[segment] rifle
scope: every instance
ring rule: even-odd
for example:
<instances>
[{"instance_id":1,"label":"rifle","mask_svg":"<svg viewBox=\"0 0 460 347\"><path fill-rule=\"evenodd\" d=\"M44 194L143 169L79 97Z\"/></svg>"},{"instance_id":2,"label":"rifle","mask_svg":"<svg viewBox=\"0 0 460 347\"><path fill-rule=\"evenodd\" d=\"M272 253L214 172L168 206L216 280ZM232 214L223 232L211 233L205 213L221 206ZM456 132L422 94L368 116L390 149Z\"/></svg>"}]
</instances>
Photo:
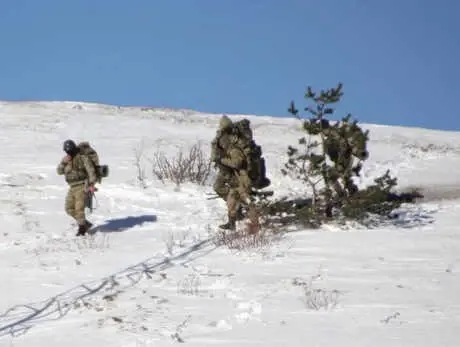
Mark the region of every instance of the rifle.
<instances>
[{"instance_id":1,"label":"rifle","mask_svg":"<svg viewBox=\"0 0 460 347\"><path fill-rule=\"evenodd\" d=\"M95 197L95 193L90 191L91 190L86 189L85 194L85 199L84 204L86 209L87 207L90 211L90 213L92 213L94 208L93 205L93 198L97 203L97 199Z\"/></svg>"}]
</instances>

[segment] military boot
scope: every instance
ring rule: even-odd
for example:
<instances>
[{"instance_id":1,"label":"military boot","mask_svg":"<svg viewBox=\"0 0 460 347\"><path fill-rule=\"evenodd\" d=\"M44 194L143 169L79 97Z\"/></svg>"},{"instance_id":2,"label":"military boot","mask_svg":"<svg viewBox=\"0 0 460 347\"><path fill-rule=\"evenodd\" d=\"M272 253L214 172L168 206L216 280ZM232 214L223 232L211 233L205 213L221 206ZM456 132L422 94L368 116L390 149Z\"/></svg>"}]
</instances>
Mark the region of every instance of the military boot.
<instances>
[{"instance_id":1,"label":"military boot","mask_svg":"<svg viewBox=\"0 0 460 347\"><path fill-rule=\"evenodd\" d=\"M235 230L236 228L236 222L235 218L230 218L229 216L228 222L219 226L219 228L226 230Z\"/></svg>"},{"instance_id":2,"label":"military boot","mask_svg":"<svg viewBox=\"0 0 460 347\"><path fill-rule=\"evenodd\" d=\"M84 236L87 232L92 226L93 224L86 220L85 219L85 224L81 225L79 225L77 234L75 235L78 236Z\"/></svg>"},{"instance_id":3,"label":"military boot","mask_svg":"<svg viewBox=\"0 0 460 347\"><path fill-rule=\"evenodd\" d=\"M87 230L87 225L85 224L83 224L78 226L78 230L76 234L76 236L83 236L85 235Z\"/></svg>"},{"instance_id":4,"label":"military boot","mask_svg":"<svg viewBox=\"0 0 460 347\"><path fill-rule=\"evenodd\" d=\"M236 219L236 220L240 220L239 221L244 219L245 215L244 214L243 208L244 207L240 206L237 212Z\"/></svg>"}]
</instances>

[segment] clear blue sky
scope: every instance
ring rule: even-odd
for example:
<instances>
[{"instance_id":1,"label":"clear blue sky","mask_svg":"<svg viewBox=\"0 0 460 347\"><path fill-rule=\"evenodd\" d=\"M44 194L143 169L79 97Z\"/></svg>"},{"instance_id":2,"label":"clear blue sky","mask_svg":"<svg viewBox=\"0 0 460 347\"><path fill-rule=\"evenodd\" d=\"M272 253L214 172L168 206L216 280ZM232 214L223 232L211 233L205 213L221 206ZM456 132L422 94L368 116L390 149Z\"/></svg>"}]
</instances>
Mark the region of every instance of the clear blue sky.
<instances>
[{"instance_id":1,"label":"clear blue sky","mask_svg":"<svg viewBox=\"0 0 460 347\"><path fill-rule=\"evenodd\" d=\"M287 109L292 98L301 106L307 84L317 88L327 88L343 81L345 96L339 108L341 116L350 111L360 122L407 125L443 129L460 130L460 116L457 106L460 95L460 0L452 0L230 0L13 0L0 2L0 100L61 100L102 102L111 104L187 108L210 112L288 116Z\"/></svg>"}]
</instances>

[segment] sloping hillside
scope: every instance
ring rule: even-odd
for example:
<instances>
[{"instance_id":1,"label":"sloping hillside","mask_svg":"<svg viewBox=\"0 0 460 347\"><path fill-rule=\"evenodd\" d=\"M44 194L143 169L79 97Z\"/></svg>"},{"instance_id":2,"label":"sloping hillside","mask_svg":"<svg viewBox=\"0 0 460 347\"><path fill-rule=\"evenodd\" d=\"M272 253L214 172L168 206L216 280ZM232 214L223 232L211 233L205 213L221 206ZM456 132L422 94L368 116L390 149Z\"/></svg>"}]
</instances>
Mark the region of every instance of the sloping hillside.
<instances>
[{"instance_id":1,"label":"sloping hillside","mask_svg":"<svg viewBox=\"0 0 460 347\"><path fill-rule=\"evenodd\" d=\"M370 158L363 170L362 185L366 184L389 168L399 179L401 187L420 186L428 192L425 202L404 209L399 220L371 231L349 229L345 232L327 224L319 231L306 230L270 240L256 248L239 251L214 246L215 226L225 219L225 204L219 200L208 200L209 186L163 184L152 176L150 160L158 150L175 155L179 148L186 148L200 141L207 152L220 117L186 110L131 108L72 102L13 103L1 102L0 108L0 187L2 224L0 239L0 344L8 346L162 346L181 341L194 346L222 345L243 346L304 346L306 341L316 346L453 346L459 344L460 304L458 300L460 260L459 211L460 133L365 124L371 135ZM75 227L64 211L65 181L54 171L62 156L61 143L68 138L90 141L98 151L102 161L110 166L110 176L99 186L96 208L89 220L104 226L102 231L82 239L74 238ZM279 173L286 159L286 148L300 137L299 123L296 119L247 116L252 122L256 139L263 148L273 189L278 196L299 194L305 187ZM145 170L145 188L140 187L135 152L142 154L139 163Z\"/></svg>"}]
</instances>

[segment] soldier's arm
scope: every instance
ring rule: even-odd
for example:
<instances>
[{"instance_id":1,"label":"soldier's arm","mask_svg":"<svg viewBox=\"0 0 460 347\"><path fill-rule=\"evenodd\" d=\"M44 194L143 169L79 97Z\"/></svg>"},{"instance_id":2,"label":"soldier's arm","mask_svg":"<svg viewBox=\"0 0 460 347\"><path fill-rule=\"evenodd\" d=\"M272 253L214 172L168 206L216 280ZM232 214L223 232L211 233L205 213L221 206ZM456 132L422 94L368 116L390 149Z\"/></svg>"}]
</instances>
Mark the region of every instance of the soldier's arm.
<instances>
[{"instance_id":1,"label":"soldier's arm","mask_svg":"<svg viewBox=\"0 0 460 347\"><path fill-rule=\"evenodd\" d=\"M245 160L243 153L238 149L231 149L228 156L221 159L221 164L228 167L238 170L242 169L244 164Z\"/></svg>"},{"instance_id":2,"label":"soldier's arm","mask_svg":"<svg viewBox=\"0 0 460 347\"><path fill-rule=\"evenodd\" d=\"M211 161L216 161L218 157L218 153L219 151L217 139L214 139L211 143Z\"/></svg>"},{"instance_id":3,"label":"soldier's arm","mask_svg":"<svg viewBox=\"0 0 460 347\"><path fill-rule=\"evenodd\" d=\"M65 167L67 164L63 161L62 161L58 164L57 169L57 174L59 175L63 175L65 172L64 173Z\"/></svg>"},{"instance_id":4,"label":"soldier's arm","mask_svg":"<svg viewBox=\"0 0 460 347\"><path fill-rule=\"evenodd\" d=\"M85 156L83 156L82 159L85 169L88 175L88 181L89 185L93 185L95 184L97 180L95 168L92 164L90 160L90 159Z\"/></svg>"}]
</instances>

